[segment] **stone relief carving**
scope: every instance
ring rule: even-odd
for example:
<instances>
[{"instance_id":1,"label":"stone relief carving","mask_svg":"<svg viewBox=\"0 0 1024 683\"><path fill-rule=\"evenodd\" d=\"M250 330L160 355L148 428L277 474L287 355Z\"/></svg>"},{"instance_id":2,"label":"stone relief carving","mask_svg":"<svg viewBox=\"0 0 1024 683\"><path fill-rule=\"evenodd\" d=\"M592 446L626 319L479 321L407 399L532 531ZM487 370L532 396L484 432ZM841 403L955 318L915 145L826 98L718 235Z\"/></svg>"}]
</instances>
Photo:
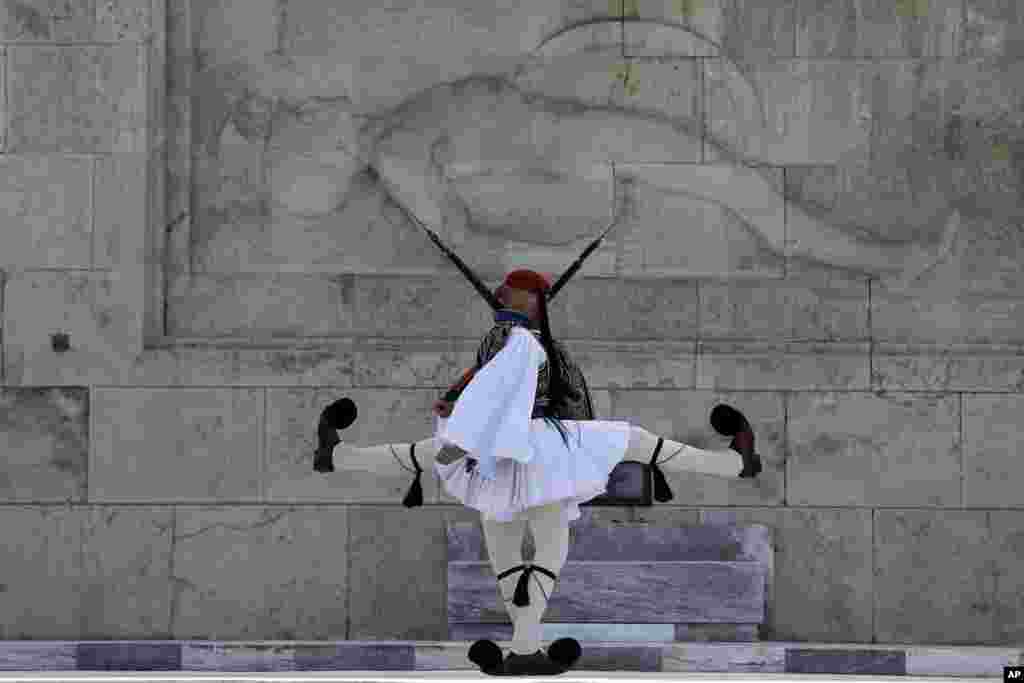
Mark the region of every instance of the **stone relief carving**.
<instances>
[{"instance_id":1,"label":"stone relief carving","mask_svg":"<svg viewBox=\"0 0 1024 683\"><path fill-rule=\"evenodd\" d=\"M713 110L704 129L700 110L676 112L660 90L701 98L698 79L664 80L642 60L622 60L614 30L619 18L585 20L553 31L515 57L493 57L490 73L460 73L449 54L439 54L437 73L457 75L432 82L401 80L402 55L379 58L366 42L347 49L342 41L360 30L326 14L318 18L310 3L233 2L207 8L199 19L202 36L194 103L200 120L194 183L200 211L193 225L193 258L199 270L312 269L435 267L445 262L386 202L389 191L454 246L472 243L466 258L488 275L502 271L502 252L540 253L580 243L607 221L614 191L628 208L644 197L625 233L608 237L657 251L657 235L644 235L645 217L669 211L671 196L716 207L740 225L759 250L884 277L891 286L905 286L950 256L964 217L1001 211L1009 220L1024 217L1018 198L1024 182L1024 119L1020 116L1019 63L1002 64L983 85L968 86L987 62L913 63L905 82L927 94L905 103L886 89L879 69L867 70L846 103L856 114L856 125L834 124L824 115L815 119L817 139L842 138L820 158L810 142L807 147L814 169L795 168L782 183L777 167L796 163L786 147L801 119L767 105L765 91L741 53L695 63L712 90L721 89L729 106L723 125ZM692 26L639 18L630 28L632 41L665 47L665 54L724 55L722 46ZM663 173L656 180L631 167L642 162L700 162L702 144L716 167L680 166L674 179ZM771 73L788 88L814 87L812 75L800 67ZM775 198L777 208L763 212L741 210L736 200L746 192ZM386 41L388 14L360 13L357 23L375 25L379 41ZM654 160L635 157L649 140L658 140L670 154ZM993 187L993 157L1010 168L1011 186ZM318 39L287 25L298 6L303 30L324 23ZM701 262L704 242L693 240L684 273ZM649 268L644 258L618 266L633 273ZM402 51L404 29L396 27L395 50ZM721 274L744 269L726 259ZM739 185L721 167L743 172ZM697 229L681 215L677 230ZM242 46L233 38L241 30L250 37ZM340 32L332 43L325 35L332 25Z\"/></svg>"}]
</instances>

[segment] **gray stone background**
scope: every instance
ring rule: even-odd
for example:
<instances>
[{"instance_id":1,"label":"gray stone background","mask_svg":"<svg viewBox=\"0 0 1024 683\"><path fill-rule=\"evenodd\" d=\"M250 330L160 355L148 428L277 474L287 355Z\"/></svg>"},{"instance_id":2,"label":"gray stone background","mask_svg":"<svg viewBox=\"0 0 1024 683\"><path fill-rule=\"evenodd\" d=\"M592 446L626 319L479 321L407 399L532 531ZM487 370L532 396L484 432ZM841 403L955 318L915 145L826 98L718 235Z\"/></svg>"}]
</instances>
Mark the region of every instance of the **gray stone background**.
<instances>
[{"instance_id":1,"label":"gray stone background","mask_svg":"<svg viewBox=\"0 0 1024 683\"><path fill-rule=\"evenodd\" d=\"M572 347L594 391L598 418L627 419L699 446L723 446L706 421L709 409L723 399L741 407L753 422L767 470L758 482L669 475L676 500L651 508L590 510L594 521L665 525L736 519L770 526L776 555L765 639L897 643L1019 643L1024 637L1024 469L1019 432L1023 384L1024 8L1015 0L531 0L516 3L286 0L0 0L0 290L3 386L0 390L0 623L1 639L442 639L445 631L445 522L476 519L425 476L425 507L400 506L410 475L325 477L310 470L317 412L325 402L347 394L361 406L351 441L368 444L425 438L432 426L429 405L470 363L489 319L487 306L392 201L404 202L493 284L515 265L561 272L618 208L619 225L552 306L554 334Z\"/></svg>"}]
</instances>

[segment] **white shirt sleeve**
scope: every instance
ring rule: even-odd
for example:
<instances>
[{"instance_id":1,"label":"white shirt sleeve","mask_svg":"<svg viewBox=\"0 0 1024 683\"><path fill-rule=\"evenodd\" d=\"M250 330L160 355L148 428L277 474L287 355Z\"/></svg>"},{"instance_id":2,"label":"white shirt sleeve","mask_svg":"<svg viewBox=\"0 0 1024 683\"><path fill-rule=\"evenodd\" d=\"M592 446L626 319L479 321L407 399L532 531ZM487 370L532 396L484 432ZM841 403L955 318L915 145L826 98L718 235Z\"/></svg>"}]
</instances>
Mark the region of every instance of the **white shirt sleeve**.
<instances>
[{"instance_id":1,"label":"white shirt sleeve","mask_svg":"<svg viewBox=\"0 0 1024 683\"><path fill-rule=\"evenodd\" d=\"M512 330L503 348L477 372L461 394L449 418L439 422L438 436L443 442L456 445L480 461L481 476L493 475L494 461L498 458L509 458L525 464L532 460L532 450L527 447L533 407L537 386L538 370L547 358L544 348L531 332L517 327Z\"/></svg>"}]
</instances>

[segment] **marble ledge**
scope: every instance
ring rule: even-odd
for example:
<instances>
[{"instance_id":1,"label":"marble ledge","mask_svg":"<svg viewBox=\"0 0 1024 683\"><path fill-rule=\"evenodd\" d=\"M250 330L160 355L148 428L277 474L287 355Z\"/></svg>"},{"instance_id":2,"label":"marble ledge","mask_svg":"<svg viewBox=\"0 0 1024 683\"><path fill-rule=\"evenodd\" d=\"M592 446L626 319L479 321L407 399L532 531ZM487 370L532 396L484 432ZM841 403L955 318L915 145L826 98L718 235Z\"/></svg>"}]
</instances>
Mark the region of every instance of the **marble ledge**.
<instances>
[{"instance_id":1,"label":"marble ledge","mask_svg":"<svg viewBox=\"0 0 1024 683\"><path fill-rule=\"evenodd\" d=\"M373 671L474 670L467 658L468 642L392 641L240 641L0 641L0 671L95 671L99 670L228 671ZM1003 667L1021 664L1024 654L1019 648L780 642L738 643L647 643L604 642L587 644L576 671L805 673L937 676L999 676Z\"/></svg>"}]
</instances>

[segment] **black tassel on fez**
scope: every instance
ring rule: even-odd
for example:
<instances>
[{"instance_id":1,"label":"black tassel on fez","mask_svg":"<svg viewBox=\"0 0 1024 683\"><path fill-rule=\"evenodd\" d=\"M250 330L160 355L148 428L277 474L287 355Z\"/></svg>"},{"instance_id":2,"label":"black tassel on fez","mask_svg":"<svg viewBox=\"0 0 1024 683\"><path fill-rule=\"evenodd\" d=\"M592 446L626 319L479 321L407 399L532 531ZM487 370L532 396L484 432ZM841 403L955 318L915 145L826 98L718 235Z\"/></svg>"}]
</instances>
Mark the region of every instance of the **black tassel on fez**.
<instances>
[{"instance_id":1,"label":"black tassel on fez","mask_svg":"<svg viewBox=\"0 0 1024 683\"><path fill-rule=\"evenodd\" d=\"M659 438L658 443L655 449L650 463L654 485L654 499L659 502L667 502L673 499L673 494L663 473L656 462L656 459L663 445L663 439Z\"/></svg>"},{"instance_id":2,"label":"black tassel on fez","mask_svg":"<svg viewBox=\"0 0 1024 683\"><path fill-rule=\"evenodd\" d=\"M408 508L422 506L423 502L423 496L421 482L420 478L423 471L414 455L415 443L411 444L410 455L413 463L416 469L415 479L412 484L403 501L403 505Z\"/></svg>"}]
</instances>

